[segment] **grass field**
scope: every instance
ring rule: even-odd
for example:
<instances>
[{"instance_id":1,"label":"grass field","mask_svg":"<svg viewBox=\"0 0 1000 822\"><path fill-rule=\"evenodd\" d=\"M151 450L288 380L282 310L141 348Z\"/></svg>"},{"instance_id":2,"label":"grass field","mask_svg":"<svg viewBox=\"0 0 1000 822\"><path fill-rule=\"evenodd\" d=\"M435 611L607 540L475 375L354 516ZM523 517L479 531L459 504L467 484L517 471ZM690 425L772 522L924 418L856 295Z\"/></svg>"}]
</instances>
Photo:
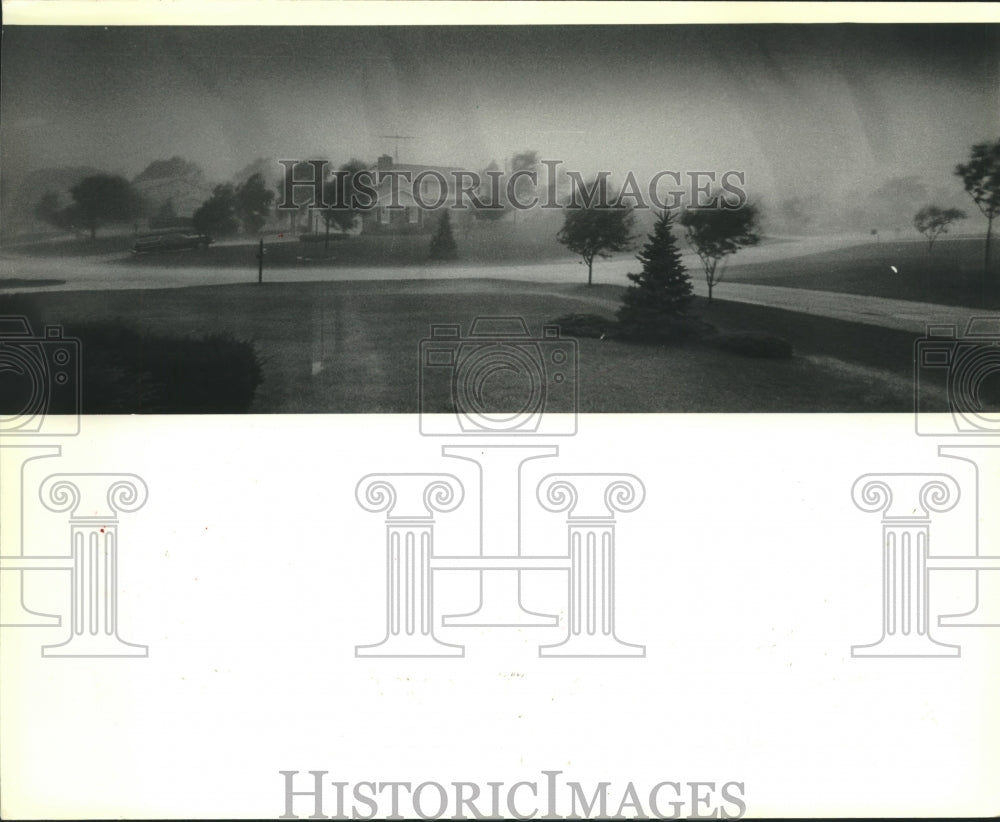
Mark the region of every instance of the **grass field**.
<instances>
[{"instance_id":1,"label":"grass field","mask_svg":"<svg viewBox=\"0 0 1000 822\"><path fill-rule=\"evenodd\" d=\"M461 323L466 330L477 315L519 315L535 333L558 316L594 312L612 318L621 298L621 286L518 282L495 279L419 280L415 279L201 286L162 289L73 291L0 296L0 313L27 313L40 323L72 324L97 319L116 319L129 328L163 335L205 337L219 332L254 342L262 359L264 379L251 410L264 413L418 412L419 344L435 323ZM697 298L693 311L723 332L746 331L785 337L797 354L790 360L756 360L699 343L662 347L588 338L579 340L581 412L817 412L912 411L915 334L726 300L726 284L744 282L970 306L981 305L981 239L939 240L933 255L919 242L872 243L732 268L712 304ZM131 235L19 246L18 254L81 260L88 256L112 272L120 265L159 268L194 266L247 268L254 246L223 244L201 251L139 256L127 254ZM465 248L462 263L492 263L504 261L538 262L567 252L540 233L529 243L510 225L477 230ZM331 241L334 264L404 266L423 253L427 236L361 237ZM291 241L268 245L268 267L295 266L303 254L322 254L322 244ZM995 291L986 305L1000 307ZM137 399L131 409L145 410Z\"/></svg>"},{"instance_id":2,"label":"grass field","mask_svg":"<svg viewBox=\"0 0 1000 822\"><path fill-rule=\"evenodd\" d=\"M413 280L333 283L240 285L134 291L57 292L0 298L0 313L27 312L36 322L65 324L71 332L74 321L114 317L130 328L180 336L225 333L254 341L262 357L264 381L250 410L262 413L322 412L327 413L382 412L411 413L418 411L418 346L434 323L461 323L465 331L477 315L518 315L536 335L543 324L568 313L600 313L611 317L621 292L617 287L556 286L488 280L442 282ZM694 343L664 347L594 339L579 339L580 412L852 412L912 410L912 335L901 332L717 300L711 307L699 300L695 309L720 329L758 331L786 336L798 353L790 360L757 360Z\"/></svg>"},{"instance_id":3,"label":"grass field","mask_svg":"<svg viewBox=\"0 0 1000 822\"><path fill-rule=\"evenodd\" d=\"M993 262L993 286L984 298L982 283L984 240L963 238L938 240L931 254L925 242L875 242L806 256L739 266L726 273L726 281L743 282L938 303L996 308L1000 306L1000 259ZM715 292L724 299L725 283Z\"/></svg>"},{"instance_id":4,"label":"grass field","mask_svg":"<svg viewBox=\"0 0 1000 822\"><path fill-rule=\"evenodd\" d=\"M251 267L255 265L256 245L252 238L235 238L218 242L209 248L162 253L130 254L136 238L130 230L95 238L65 238L55 241L51 238L9 247L11 251L34 257L117 257L108 261L113 265L164 267L183 266ZM419 264L429 259L430 234L369 235L353 236L331 233L328 248L323 241L299 242L293 234L270 230L265 236L267 267L293 266L302 263L302 258L355 266L395 266ZM507 222L496 224L477 224L467 231L460 225L452 229L463 263L504 264L528 263L551 259L569 259L570 255L554 238L561 222L550 219L536 219L528 225Z\"/></svg>"}]
</instances>

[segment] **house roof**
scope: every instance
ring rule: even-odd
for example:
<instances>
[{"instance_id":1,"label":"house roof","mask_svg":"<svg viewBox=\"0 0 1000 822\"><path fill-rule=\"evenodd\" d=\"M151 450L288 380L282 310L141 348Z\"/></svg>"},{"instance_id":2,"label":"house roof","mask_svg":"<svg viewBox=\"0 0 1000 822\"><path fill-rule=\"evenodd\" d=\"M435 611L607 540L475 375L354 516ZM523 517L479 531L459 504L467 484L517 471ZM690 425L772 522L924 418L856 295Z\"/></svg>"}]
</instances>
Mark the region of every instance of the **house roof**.
<instances>
[{"instance_id":1,"label":"house roof","mask_svg":"<svg viewBox=\"0 0 1000 822\"><path fill-rule=\"evenodd\" d=\"M402 178L396 177L401 205L414 205L413 194L413 184L416 177L423 172L436 172L445 178L445 191L449 191L455 180L453 173L465 170L459 167L402 163L394 164L380 168L376 165L368 169L376 175L380 172L400 172L409 174L409 180ZM377 194L380 200L390 193L394 178L386 176L380 179L376 176L374 180ZM433 174L428 179L438 179Z\"/></svg>"},{"instance_id":2,"label":"house roof","mask_svg":"<svg viewBox=\"0 0 1000 822\"><path fill-rule=\"evenodd\" d=\"M380 169L377 165L371 167L370 171L395 171L410 172L415 175L424 171L437 171L449 176L452 172L465 170L459 167L455 167L435 165L426 165L401 163L391 165Z\"/></svg>"}]
</instances>

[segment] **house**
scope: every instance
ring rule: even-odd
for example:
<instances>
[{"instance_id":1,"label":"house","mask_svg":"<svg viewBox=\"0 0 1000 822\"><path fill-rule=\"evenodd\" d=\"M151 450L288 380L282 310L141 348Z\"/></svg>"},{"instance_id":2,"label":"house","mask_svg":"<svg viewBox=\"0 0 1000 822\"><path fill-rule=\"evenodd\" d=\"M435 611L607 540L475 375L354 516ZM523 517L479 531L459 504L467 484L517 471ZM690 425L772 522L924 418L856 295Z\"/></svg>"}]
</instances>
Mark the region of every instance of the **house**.
<instances>
[{"instance_id":1,"label":"house","mask_svg":"<svg viewBox=\"0 0 1000 822\"><path fill-rule=\"evenodd\" d=\"M132 185L146 203L150 216L147 220L140 220L140 226L153 230L163 228L190 228L192 215L212 194L213 187L200 167L179 157L174 157L168 160L153 161L137 176L132 180Z\"/></svg>"},{"instance_id":2,"label":"house","mask_svg":"<svg viewBox=\"0 0 1000 822\"><path fill-rule=\"evenodd\" d=\"M443 209L454 208L456 180L454 173L462 170L456 167L410 164L396 164L391 155L381 155L371 172L378 199L373 207L362 212L362 233L375 234L431 233L436 227ZM395 208L390 205L394 203L393 192L396 185Z\"/></svg>"}]
</instances>

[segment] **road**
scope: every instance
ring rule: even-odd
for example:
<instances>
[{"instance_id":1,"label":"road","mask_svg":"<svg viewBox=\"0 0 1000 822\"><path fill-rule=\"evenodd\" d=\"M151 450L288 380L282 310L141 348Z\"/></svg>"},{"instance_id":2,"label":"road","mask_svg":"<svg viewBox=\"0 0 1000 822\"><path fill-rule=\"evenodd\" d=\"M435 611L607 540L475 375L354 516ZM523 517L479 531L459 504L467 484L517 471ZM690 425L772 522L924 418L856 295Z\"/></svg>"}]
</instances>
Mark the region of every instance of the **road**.
<instances>
[{"instance_id":1,"label":"road","mask_svg":"<svg viewBox=\"0 0 1000 822\"><path fill-rule=\"evenodd\" d=\"M247 254L247 268L195 265L175 265L185 252L176 252L170 256L170 265L156 266L149 257L133 266L128 255L75 257L65 256L32 256L17 252L16 247L0 250L0 291L140 289L253 282L257 279L256 245L245 243ZM267 282L393 279L474 279L486 277L534 282L577 283L586 279L586 269L567 252L566 258L519 265L455 264L436 265L431 263L408 266L345 266L320 262L304 262L299 265L264 269ZM730 268L806 255L864 242L866 238L856 235L772 242L744 250L730 260ZM627 285L626 272L638 270L638 264L632 254L620 254L609 260L598 260L594 266L594 283ZM700 270L700 263L693 253L681 255L693 275ZM3 280L20 280L40 284L14 287L4 285ZM44 280L65 280L61 285L40 285ZM236 245L233 240L219 245Z\"/></svg>"},{"instance_id":2,"label":"road","mask_svg":"<svg viewBox=\"0 0 1000 822\"><path fill-rule=\"evenodd\" d=\"M107 258L34 257L8 251L0 252L0 293L64 290L152 289L256 282L256 265L249 265L246 269L222 267L130 265L118 255ZM714 297L919 333L924 333L928 324L955 324L962 330L976 309L828 292L725 281L715 288ZM370 280L438 280L445 289L448 281L490 278L541 283L580 283L586 275L580 264L570 260L499 266L461 264L369 267L305 263L299 266L265 269L266 282L300 282ZM744 250L731 261L731 267L807 255L859 243L863 238L852 236L778 242ZM634 257L626 256L594 263L594 283L627 285L626 273L639 269ZM684 255L698 294L707 295L707 287L697 275L699 264L691 255ZM597 296L580 300L612 308L613 301ZM2 285L4 281L20 281L16 287ZM44 284L53 280L63 280L61 284Z\"/></svg>"}]
</instances>

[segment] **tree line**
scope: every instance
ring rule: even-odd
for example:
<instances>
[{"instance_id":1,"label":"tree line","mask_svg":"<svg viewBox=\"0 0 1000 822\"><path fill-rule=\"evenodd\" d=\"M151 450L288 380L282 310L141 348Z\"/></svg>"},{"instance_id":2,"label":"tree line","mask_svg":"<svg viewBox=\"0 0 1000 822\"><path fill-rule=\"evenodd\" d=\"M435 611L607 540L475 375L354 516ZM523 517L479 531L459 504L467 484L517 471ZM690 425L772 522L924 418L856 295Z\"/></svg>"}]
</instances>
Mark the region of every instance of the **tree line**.
<instances>
[{"instance_id":1,"label":"tree line","mask_svg":"<svg viewBox=\"0 0 1000 822\"><path fill-rule=\"evenodd\" d=\"M760 207L748 201L739 208L725 208L715 195L707 206L690 206L680 211L679 222L688 244L701 261L711 302L714 288L723 279L727 260L741 249L760 242ZM572 252L580 256L588 271L587 282L592 285L594 260L633 248L634 207L625 204L620 196L611 200L610 207L586 206L566 209L562 228L556 238ZM983 268L984 288L990 281L993 223L1000 214L1000 141L972 145L969 160L954 167L954 174L960 178L964 188L987 221ZM957 221L967 216L963 210L932 205L921 207L912 219L913 227L927 239L929 252L933 252L934 242ZM668 210L661 213L649 241L664 242L674 223L673 215ZM641 255L639 259L646 265L648 261Z\"/></svg>"},{"instance_id":2,"label":"tree line","mask_svg":"<svg viewBox=\"0 0 1000 822\"><path fill-rule=\"evenodd\" d=\"M150 205L129 181L119 175L97 174L88 176L70 188L71 203L62 206L59 194L51 191L44 193L34 208L35 217L54 227L65 230L87 230L93 240L99 228L106 225L133 221L150 214ZM206 234L230 235L240 229L250 234L258 233L269 215L275 195L265 184L260 174L254 174L238 185L224 184L216 186L211 197L196 210L192 219L195 229Z\"/></svg>"},{"instance_id":3,"label":"tree line","mask_svg":"<svg viewBox=\"0 0 1000 822\"><path fill-rule=\"evenodd\" d=\"M98 174L85 177L70 189L71 202L63 207L57 192L45 192L34 208L35 216L58 229L86 229L93 239L101 226L111 223L131 221L147 214L150 208L132 184L120 175ZM710 300L714 287L723 279L727 260L741 249L760 241L760 207L748 202L738 209L690 207L681 211L678 222L703 267ZM226 183L215 186L210 197L197 208L191 218L196 231L222 237L241 230L250 235L259 234L272 212L276 194L258 171L239 184ZM568 207L556 238L587 265L588 283L592 283L594 261L631 248L636 238L632 235L634 210L620 202L610 208ZM972 145L968 159L953 168L964 188L987 221L983 263L984 284L990 278L993 223L1000 214L1000 140ZM919 209L912 219L912 226L927 239L929 251L933 252L935 241L955 223L967 216L962 210L930 204ZM320 210L328 241L331 228L347 231L357 223L358 208L331 207ZM353 201L351 188L355 174L371 167L369 163L353 158L332 175L337 185L345 187L337 201L348 204ZM444 259L455 254L450 225L440 218L432 255ZM522 151L510 158L511 171L530 170L539 164L538 151ZM481 220L497 220L511 210L505 207L472 215Z\"/></svg>"}]
</instances>

